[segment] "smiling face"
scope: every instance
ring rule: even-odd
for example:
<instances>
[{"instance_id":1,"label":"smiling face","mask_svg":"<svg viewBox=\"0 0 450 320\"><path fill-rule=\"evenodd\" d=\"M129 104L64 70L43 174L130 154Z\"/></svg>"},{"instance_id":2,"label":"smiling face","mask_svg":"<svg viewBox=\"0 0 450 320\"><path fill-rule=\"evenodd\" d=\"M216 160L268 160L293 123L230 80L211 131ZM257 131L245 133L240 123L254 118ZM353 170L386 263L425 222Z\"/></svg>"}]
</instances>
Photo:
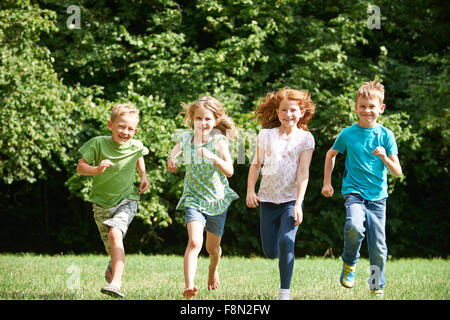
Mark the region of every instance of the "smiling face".
<instances>
[{"instance_id":1,"label":"smiling face","mask_svg":"<svg viewBox=\"0 0 450 320\"><path fill-rule=\"evenodd\" d=\"M358 123L361 127L370 128L374 127L377 123L377 119L379 115L383 113L385 108L385 105L381 103L379 99L375 98L365 97L361 96L357 98L357 102L355 105L355 111L359 117L359 121Z\"/></svg>"},{"instance_id":2,"label":"smiling face","mask_svg":"<svg viewBox=\"0 0 450 320\"><path fill-rule=\"evenodd\" d=\"M138 115L134 114L125 113L119 116L118 116L113 120L108 121L108 128L112 133L112 137L113 141L120 145L122 145L130 140L136 132L139 121Z\"/></svg>"},{"instance_id":3,"label":"smiling face","mask_svg":"<svg viewBox=\"0 0 450 320\"><path fill-rule=\"evenodd\" d=\"M200 135L205 138L209 138L211 132L216 125L216 119L213 113L213 112L208 109L202 107L198 107L195 111L193 115L193 123L195 135Z\"/></svg>"},{"instance_id":4,"label":"smiling face","mask_svg":"<svg viewBox=\"0 0 450 320\"><path fill-rule=\"evenodd\" d=\"M299 106L297 101L284 99L281 102L278 109L276 109L277 115L280 122L282 126L288 128L297 127L297 124L301 118L304 114L304 110L302 111Z\"/></svg>"}]
</instances>

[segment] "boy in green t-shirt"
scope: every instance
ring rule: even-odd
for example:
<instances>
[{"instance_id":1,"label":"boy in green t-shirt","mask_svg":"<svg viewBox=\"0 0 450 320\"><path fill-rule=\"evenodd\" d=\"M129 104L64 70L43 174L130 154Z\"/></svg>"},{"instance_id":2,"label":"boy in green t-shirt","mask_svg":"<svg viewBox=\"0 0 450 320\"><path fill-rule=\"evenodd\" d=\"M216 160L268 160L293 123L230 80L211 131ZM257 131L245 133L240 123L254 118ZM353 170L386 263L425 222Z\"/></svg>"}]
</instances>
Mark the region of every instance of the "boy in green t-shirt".
<instances>
[{"instance_id":1,"label":"boy in green t-shirt","mask_svg":"<svg viewBox=\"0 0 450 320\"><path fill-rule=\"evenodd\" d=\"M137 203L141 194L149 188L149 183L147 178L143 156L148 155L148 150L139 140L131 139L137 130L139 119L139 111L134 106L127 104L117 104L112 108L111 118L108 122L108 127L113 136L100 136L92 138L79 149L82 156L77 165L77 172L82 175L94 175L93 182L89 199L93 204L94 217L107 252L111 258L104 277L110 283L105 287L101 289L102 293L115 297L124 297L120 290L125 258L123 241L129 226L137 211ZM140 175L140 186L138 190L134 184L134 178L136 167Z\"/></svg>"}]
</instances>

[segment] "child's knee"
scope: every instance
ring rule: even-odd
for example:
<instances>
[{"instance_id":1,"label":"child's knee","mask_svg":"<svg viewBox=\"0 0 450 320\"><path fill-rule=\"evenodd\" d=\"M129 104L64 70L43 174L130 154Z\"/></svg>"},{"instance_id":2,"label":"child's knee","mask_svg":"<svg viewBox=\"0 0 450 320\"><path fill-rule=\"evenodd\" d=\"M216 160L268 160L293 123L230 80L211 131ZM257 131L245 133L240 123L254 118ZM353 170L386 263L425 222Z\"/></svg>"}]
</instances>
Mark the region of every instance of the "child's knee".
<instances>
[{"instance_id":1,"label":"child's knee","mask_svg":"<svg viewBox=\"0 0 450 320\"><path fill-rule=\"evenodd\" d=\"M347 236L350 236L354 238L363 237L364 237L364 235L365 229L363 224L352 220L348 220L345 225L344 227L344 231Z\"/></svg>"},{"instance_id":2,"label":"child's knee","mask_svg":"<svg viewBox=\"0 0 450 320\"><path fill-rule=\"evenodd\" d=\"M190 239L189 239L187 247L189 248L187 249L193 250L200 251L202 247L203 241L202 239L196 239L192 238Z\"/></svg>"},{"instance_id":3,"label":"child's knee","mask_svg":"<svg viewBox=\"0 0 450 320\"><path fill-rule=\"evenodd\" d=\"M295 240L290 237L289 235L285 234L284 234L280 237L279 241L280 247L280 251L284 252L287 251L292 251L294 248L295 244Z\"/></svg>"},{"instance_id":4,"label":"child's knee","mask_svg":"<svg viewBox=\"0 0 450 320\"><path fill-rule=\"evenodd\" d=\"M265 256L270 259L275 259L279 257L279 250L278 248L270 247L266 247L262 249L264 250L263 251Z\"/></svg>"},{"instance_id":5,"label":"child's knee","mask_svg":"<svg viewBox=\"0 0 450 320\"><path fill-rule=\"evenodd\" d=\"M108 242L112 245L120 245L122 242L123 241L122 236L122 231L119 229L115 227L111 227L109 230L108 235Z\"/></svg>"},{"instance_id":6,"label":"child's knee","mask_svg":"<svg viewBox=\"0 0 450 320\"><path fill-rule=\"evenodd\" d=\"M216 256L221 254L221 247L219 246L206 246L206 249L209 255L212 256Z\"/></svg>"}]
</instances>

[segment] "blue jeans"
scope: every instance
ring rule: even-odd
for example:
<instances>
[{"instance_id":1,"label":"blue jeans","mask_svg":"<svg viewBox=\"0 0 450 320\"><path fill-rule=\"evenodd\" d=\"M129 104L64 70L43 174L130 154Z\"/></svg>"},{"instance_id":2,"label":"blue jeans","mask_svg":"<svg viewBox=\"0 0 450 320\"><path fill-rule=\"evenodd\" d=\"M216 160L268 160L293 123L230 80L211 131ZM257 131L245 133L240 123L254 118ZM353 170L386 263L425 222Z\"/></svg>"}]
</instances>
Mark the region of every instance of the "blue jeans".
<instances>
[{"instance_id":1,"label":"blue jeans","mask_svg":"<svg viewBox=\"0 0 450 320\"><path fill-rule=\"evenodd\" d=\"M293 212L296 200L291 202L277 204L269 202L260 202L260 232L263 251L266 257L272 259L279 258L280 288L285 289L289 289L292 276L295 257L294 254L295 236L299 226L294 226L295 222Z\"/></svg>"},{"instance_id":2,"label":"blue jeans","mask_svg":"<svg viewBox=\"0 0 450 320\"><path fill-rule=\"evenodd\" d=\"M367 227L367 239L369 255L371 276L368 281L370 289L383 289L385 285L385 273L384 269L387 257L387 249L385 233L386 209L386 198L381 200L375 201L366 200L359 195L354 193L344 195L346 211L346 220L344 228L344 249L342 255L342 259L345 264L351 266L356 265L360 256L360 250L361 244L364 238L365 226Z\"/></svg>"},{"instance_id":3,"label":"blue jeans","mask_svg":"<svg viewBox=\"0 0 450 320\"><path fill-rule=\"evenodd\" d=\"M202 212L194 208L186 207L185 210L185 224L195 220L200 221L203 225L205 230L213 234L218 236L222 236L224 231L224 227L226 219L227 209L222 214L218 215L209 215Z\"/></svg>"}]
</instances>

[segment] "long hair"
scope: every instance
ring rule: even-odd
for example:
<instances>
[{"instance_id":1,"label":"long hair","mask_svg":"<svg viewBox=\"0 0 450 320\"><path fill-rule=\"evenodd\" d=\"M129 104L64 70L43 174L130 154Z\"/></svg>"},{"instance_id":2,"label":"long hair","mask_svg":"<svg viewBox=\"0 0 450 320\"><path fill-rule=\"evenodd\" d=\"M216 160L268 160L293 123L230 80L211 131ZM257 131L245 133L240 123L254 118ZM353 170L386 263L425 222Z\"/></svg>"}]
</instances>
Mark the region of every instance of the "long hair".
<instances>
[{"instance_id":1,"label":"long hair","mask_svg":"<svg viewBox=\"0 0 450 320\"><path fill-rule=\"evenodd\" d=\"M214 128L218 130L225 136L229 139L236 137L237 133L234 122L230 117L226 115L223 107L219 100L213 97L209 96L204 96L199 99L189 104L181 103L181 104L185 110L185 116L184 118L185 122L190 129L193 129L194 115L195 111L200 108L204 108L212 112L214 116L216 121L216 125Z\"/></svg>"},{"instance_id":2,"label":"long hair","mask_svg":"<svg viewBox=\"0 0 450 320\"><path fill-rule=\"evenodd\" d=\"M304 114L297 124L297 127L307 131L309 130L307 124L311 119L315 112L315 104L312 100L308 91L288 88L284 88L277 91L269 92L265 97L255 112L255 118L259 120L262 124L262 128L267 129L281 126L281 123L278 118L276 110L279 108L281 102L285 99L297 102L301 111L305 110Z\"/></svg>"}]
</instances>

